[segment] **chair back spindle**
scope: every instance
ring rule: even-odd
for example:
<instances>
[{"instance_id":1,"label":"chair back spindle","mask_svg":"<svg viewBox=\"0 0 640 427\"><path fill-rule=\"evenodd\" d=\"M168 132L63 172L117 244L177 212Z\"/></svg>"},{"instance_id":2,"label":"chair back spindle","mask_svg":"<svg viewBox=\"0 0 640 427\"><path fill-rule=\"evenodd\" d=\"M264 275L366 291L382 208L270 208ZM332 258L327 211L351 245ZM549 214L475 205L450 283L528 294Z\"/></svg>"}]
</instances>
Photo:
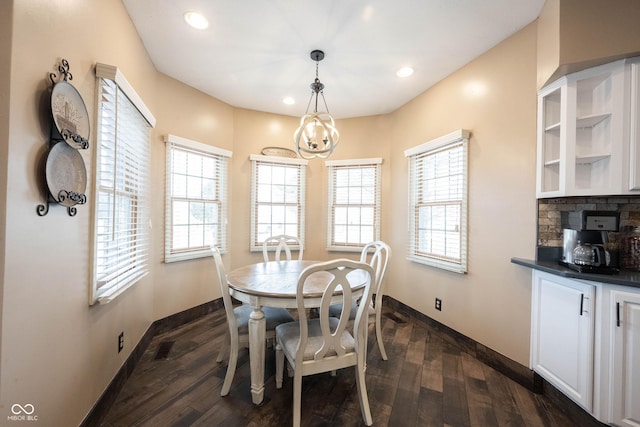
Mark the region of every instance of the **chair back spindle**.
<instances>
[{"instance_id":1,"label":"chair back spindle","mask_svg":"<svg viewBox=\"0 0 640 427\"><path fill-rule=\"evenodd\" d=\"M279 235L275 236L272 236L266 239L263 243L263 254L264 262L269 262L269 257L268 253L271 248L275 248L274 251L275 252L274 259L276 261L280 261L282 252L284 252L285 259L289 262L292 258L292 253L291 255L292 246L297 248L298 252L298 260L302 260L303 254L303 245L300 239L294 236L284 235Z\"/></svg>"},{"instance_id":2,"label":"chair back spindle","mask_svg":"<svg viewBox=\"0 0 640 427\"><path fill-rule=\"evenodd\" d=\"M220 254L219 248L215 246L211 246L211 250L216 266L218 280L220 287L230 333L233 339L237 340L238 328L235 315L234 314L234 306L230 294L227 279L226 271Z\"/></svg>"}]
</instances>

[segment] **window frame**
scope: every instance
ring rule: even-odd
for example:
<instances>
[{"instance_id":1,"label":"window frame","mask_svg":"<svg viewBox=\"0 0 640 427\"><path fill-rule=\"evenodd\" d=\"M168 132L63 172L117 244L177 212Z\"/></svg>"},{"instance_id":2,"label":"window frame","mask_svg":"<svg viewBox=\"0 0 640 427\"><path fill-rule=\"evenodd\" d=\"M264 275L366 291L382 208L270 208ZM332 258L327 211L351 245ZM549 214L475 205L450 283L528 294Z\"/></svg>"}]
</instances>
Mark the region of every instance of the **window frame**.
<instances>
[{"instance_id":1,"label":"window frame","mask_svg":"<svg viewBox=\"0 0 640 427\"><path fill-rule=\"evenodd\" d=\"M155 127L156 119L137 93L118 68L119 67L98 63L95 69L98 96L96 98L96 149L94 150L95 178L93 193L91 276L89 298L89 305L109 303L144 277L149 273L149 252L150 240L149 213L150 207L149 194L151 129ZM101 137L103 114L102 94L104 81L111 81L115 86L114 92L116 113L120 107L120 99L129 101L124 108L135 108L146 125L136 131L146 132L146 137L139 140L139 145L133 148L137 155L143 157L135 159L131 156L132 151L124 151L127 164L133 160L133 165L139 167L125 166L124 175L117 176L118 166L122 167L122 156L114 158L113 172L102 168L102 157L110 153L101 149L103 142ZM113 248L103 244L104 240L99 237L104 234L102 218L113 224L116 219L112 216L117 210L117 200L131 201L131 219L127 220L127 225L133 224L135 231L128 233L135 243L131 245L131 239L126 240L127 256L125 261L116 261L118 267L113 271L101 271L99 253ZM108 219L100 209L101 195L110 195L113 200L107 204L111 213ZM128 143L136 138L119 139L116 135L111 143L117 144L114 150L123 151L124 146L131 147ZM126 190L117 189L115 183L112 187L103 187L101 183L110 181L116 182L118 178L125 181ZM117 129L118 123L117 115L112 126ZM123 231L114 227L112 233ZM121 266L127 264L126 268Z\"/></svg>"},{"instance_id":2,"label":"window frame","mask_svg":"<svg viewBox=\"0 0 640 427\"><path fill-rule=\"evenodd\" d=\"M169 263L211 256L210 245L216 245L222 253L226 253L227 249L226 231L227 227L228 197L228 172L229 162L233 152L213 146L174 135L169 134L165 136L166 154L165 221L164 262ZM174 201L207 203L218 205L216 232L218 239L202 246L189 246L183 249L173 249L173 229L174 225L173 210ZM189 196L179 197L173 195L175 175L173 165L173 155L176 150L197 155L206 158L213 159L215 172L213 176L204 176L203 172L195 178L215 180L215 189L213 198ZM191 228L191 223L186 226Z\"/></svg>"},{"instance_id":3,"label":"window frame","mask_svg":"<svg viewBox=\"0 0 640 427\"><path fill-rule=\"evenodd\" d=\"M468 130L461 129L407 150L404 153L408 160L408 244L408 259L414 262L462 274L467 274L468 258L468 146L470 134ZM445 256L430 255L419 251L420 244L419 235L419 207L432 206L441 206L455 204L460 205L459 220L459 247L460 257L459 261ZM458 147L461 147L462 174L460 193L460 197L428 203L419 203L418 199L422 195L421 191L422 185L419 181L418 170L418 162L426 158Z\"/></svg>"},{"instance_id":4,"label":"window frame","mask_svg":"<svg viewBox=\"0 0 640 427\"><path fill-rule=\"evenodd\" d=\"M326 247L327 251L356 252L360 252L366 244L380 239L381 193L381 166L383 162L382 158L370 158L366 159L330 160L324 162L328 169L328 197L327 236ZM338 204L336 201L336 175L339 170L373 168L375 168L374 197L374 203L345 203L344 206L355 207L372 206L374 210L373 219L373 237L370 241L353 244L346 243L342 244L335 242L335 209ZM362 223L357 226L363 227Z\"/></svg>"},{"instance_id":5,"label":"window frame","mask_svg":"<svg viewBox=\"0 0 640 427\"><path fill-rule=\"evenodd\" d=\"M306 167L308 164L308 160L296 158L292 158L260 155L253 154L249 156L252 165L251 188L251 214L250 247L250 252L262 252L262 241L258 241L258 232L257 228L258 210L257 190L258 186L258 176L257 172L259 164L272 165L278 165L286 167L295 167L298 171L298 199L297 203L298 215L297 223L298 233L295 237L298 237L304 246L305 228L306 179ZM271 235L282 234L286 234L293 235L290 233L282 233L276 232ZM298 246L292 246L291 249L299 250Z\"/></svg>"}]
</instances>

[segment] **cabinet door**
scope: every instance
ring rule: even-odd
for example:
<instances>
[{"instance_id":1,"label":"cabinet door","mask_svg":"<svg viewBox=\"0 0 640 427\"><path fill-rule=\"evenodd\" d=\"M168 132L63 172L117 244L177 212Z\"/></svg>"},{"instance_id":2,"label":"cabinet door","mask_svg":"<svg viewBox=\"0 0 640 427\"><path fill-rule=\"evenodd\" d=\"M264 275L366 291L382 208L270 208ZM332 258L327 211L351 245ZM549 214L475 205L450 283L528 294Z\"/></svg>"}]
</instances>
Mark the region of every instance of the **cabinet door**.
<instances>
[{"instance_id":1,"label":"cabinet door","mask_svg":"<svg viewBox=\"0 0 640 427\"><path fill-rule=\"evenodd\" d=\"M533 291L531 361L532 369L577 403L590 412L592 409L593 379L594 300L595 286L578 281L564 278L534 270L533 279Z\"/></svg>"},{"instance_id":2,"label":"cabinet door","mask_svg":"<svg viewBox=\"0 0 640 427\"><path fill-rule=\"evenodd\" d=\"M640 293L631 293L616 291L612 291L612 300L615 319L612 326L613 344L613 387L612 422L620 426L640 426Z\"/></svg>"},{"instance_id":3,"label":"cabinet door","mask_svg":"<svg viewBox=\"0 0 640 427\"><path fill-rule=\"evenodd\" d=\"M640 191L640 59L637 58L630 61L629 69L630 75L630 109L629 126L630 150L629 179L629 191Z\"/></svg>"},{"instance_id":4,"label":"cabinet door","mask_svg":"<svg viewBox=\"0 0 640 427\"><path fill-rule=\"evenodd\" d=\"M566 136L566 107L567 87L565 78L544 89L538 96L538 120L537 163L538 167L537 174L537 197L555 197L564 195L565 189L565 146Z\"/></svg>"}]
</instances>

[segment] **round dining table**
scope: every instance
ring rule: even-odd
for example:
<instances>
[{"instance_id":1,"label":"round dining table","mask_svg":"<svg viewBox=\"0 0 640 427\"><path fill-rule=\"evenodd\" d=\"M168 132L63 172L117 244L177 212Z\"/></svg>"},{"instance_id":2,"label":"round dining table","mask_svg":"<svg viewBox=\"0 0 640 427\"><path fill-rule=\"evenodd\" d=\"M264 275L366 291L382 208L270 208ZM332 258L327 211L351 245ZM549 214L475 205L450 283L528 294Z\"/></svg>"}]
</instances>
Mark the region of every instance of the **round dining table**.
<instances>
[{"instance_id":1,"label":"round dining table","mask_svg":"<svg viewBox=\"0 0 640 427\"><path fill-rule=\"evenodd\" d=\"M261 404L264 398L264 387L266 323L262 310L263 306L293 309L297 308L296 294L299 275L304 269L322 261L304 260L262 262L245 266L233 270L227 276L231 295L236 299L251 306L253 310L249 320L249 350L251 374L251 388L252 400L254 404ZM330 279L329 273L322 274L318 273L308 277L303 289L304 303L305 308L315 308L320 307L323 292ZM358 298L363 294L367 276L363 270L355 270L347 275L351 286L353 298ZM335 293L334 297L335 303L342 303L342 293Z\"/></svg>"}]
</instances>

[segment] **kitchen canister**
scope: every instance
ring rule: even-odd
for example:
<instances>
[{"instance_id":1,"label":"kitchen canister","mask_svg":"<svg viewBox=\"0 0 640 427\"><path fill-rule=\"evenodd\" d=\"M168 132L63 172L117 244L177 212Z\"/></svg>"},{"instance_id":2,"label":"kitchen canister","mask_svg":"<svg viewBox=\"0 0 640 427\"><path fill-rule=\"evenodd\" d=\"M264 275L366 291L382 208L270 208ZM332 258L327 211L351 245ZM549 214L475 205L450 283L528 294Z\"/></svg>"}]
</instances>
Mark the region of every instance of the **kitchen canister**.
<instances>
[{"instance_id":1,"label":"kitchen canister","mask_svg":"<svg viewBox=\"0 0 640 427\"><path fill-rule=\"evenodd\" d=\"M620 228L619 243L620 269L640 271L640 227L636 226L625 226Z\"/></svg>"}]
</instances>

